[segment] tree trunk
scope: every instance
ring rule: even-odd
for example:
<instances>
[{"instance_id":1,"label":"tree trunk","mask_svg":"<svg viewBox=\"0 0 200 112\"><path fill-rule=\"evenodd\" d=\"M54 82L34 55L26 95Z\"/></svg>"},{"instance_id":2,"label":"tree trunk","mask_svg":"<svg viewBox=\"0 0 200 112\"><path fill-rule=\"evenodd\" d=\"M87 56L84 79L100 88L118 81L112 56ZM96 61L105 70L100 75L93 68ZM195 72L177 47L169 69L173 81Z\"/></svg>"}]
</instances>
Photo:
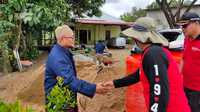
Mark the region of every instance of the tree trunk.
<instances>
[{"instance_id":1,"label":"tree trunk","mask_svg":"<svg viewBox=\"0 0 200 112\"><path fill-rule=\"evenodd\" d=\"M179 19L180 17L180 13L182 8L184 4L183 5L184 0L179 0L179 5L177 7L177 11L174 15L172 12L172 9L170 7L170 3L167 3L167 0L156 0L156 1L160 7L160 8L163 12L165 16L170 27L170 28L174 28L176 23ZM193 1L190 5L186 10L185 12L188 12L196 2L198 0L193 0Z\"/></svg>"},{"instance_id":2,"label":"tree trunk","mask_svg":"<svg viewBox=\"0 0 200 112\"><path fill-rule=\"evenodd\" d=\"M8 74L9 71L11 71L11 66L9 58L9 54L8 50L7 43L4 42L2 49L2 53L3 63L3 72L4 74Z\"/></svg>"},{"instance_id":3,"label":"tree trunk","mask_svg":"<svg viewBox=\"0 0 200 112\"><path fill-rule=\"evenodd\" d=\"M38 31L39 34L37 38L37 43L38 45L36 46L41 46L42 44L43 35L42 31Z\"/></svg>"},{"instance_id":4,"label":"tree trunk","mask_svg":"<svg viewBox=\"0 0 200 112\"><path fill-rule=\"evenodd\" d=\"M26 40L26 44L29 51L30 50L32 49L32 43L33 45L32 40L33 39L32 36L31 32L28 32L26 38L27 42Z\"/></svg>"},{"instance_id":5,"label":"tree trunk","mask_svg":"<svg viewBox=\"0 0 200 112\"><path fill-rule=\"evenodd\" d=\"M8 74L8 64L7 66L8 62L7 55L6 56L5 51L4 49L2 55L3 53L3 72L4 74Z\"/></svg>"},{"instance_id":6,"label":"tree trunk","mask_svg":"<svg viewBox=\"0 0 200 112\"><path fill-rule=\"evenodd\" d=\"M185 12L189 12L194 4L198 1L197 0L193 0L193 1L186 10Z\"/></svg>"},{"instance_id":7,"label":"tree trunk","mask_svg":"<svg viewBox=\"0 0 200 112\"><path fill-rule=\"evenodd\" d=\"M159 6L160 6L160 7L164 14L167 20L170 27L170 28L174 28L174 21L172 17L172 13L171 15L169 11L170 10L168 5L168 8L166 4L168 2L164 1L166 2L162 1Z\"/></svg>"}]
</instances>

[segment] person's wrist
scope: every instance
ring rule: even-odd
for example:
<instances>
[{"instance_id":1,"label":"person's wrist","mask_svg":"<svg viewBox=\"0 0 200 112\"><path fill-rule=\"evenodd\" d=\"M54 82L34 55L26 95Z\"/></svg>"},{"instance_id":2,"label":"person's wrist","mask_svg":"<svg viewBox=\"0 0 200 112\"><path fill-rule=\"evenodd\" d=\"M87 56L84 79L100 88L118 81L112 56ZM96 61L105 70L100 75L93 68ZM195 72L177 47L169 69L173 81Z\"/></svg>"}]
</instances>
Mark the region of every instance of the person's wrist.
<instances>
[{"instance_id":1,"label":"person's wrist","mask_svg":"<svg viewBox=\"0 0 200 112\"><path fill-rule=\"evenodd\" d=\"M97 91L97 86L98 85L94 84L94 90L92 96L93 97L94 97Z\"/></svg>"},{"instance_id":2,"label":"person's wrist","mask_svg":"<svg viewBox=\"0 0 200 112\"><path fill-rule=\"evenodd\" d=\"M117 80L113 80L113 84L114 88L117 88Z\"/></svg>"}]
</instances>

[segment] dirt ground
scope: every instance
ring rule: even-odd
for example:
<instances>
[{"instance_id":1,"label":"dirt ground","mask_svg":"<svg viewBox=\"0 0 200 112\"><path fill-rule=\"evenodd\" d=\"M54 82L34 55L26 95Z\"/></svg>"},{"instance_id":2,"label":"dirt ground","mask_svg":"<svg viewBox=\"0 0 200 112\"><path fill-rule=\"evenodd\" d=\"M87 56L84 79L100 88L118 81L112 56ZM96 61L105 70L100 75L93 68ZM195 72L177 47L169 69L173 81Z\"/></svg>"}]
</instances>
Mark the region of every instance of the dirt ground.
<instances>
[{"instance_id":1,"label":"dirt ground","mask_svg":"<svg viewBox=\"0 0 200 112\"><path fill-rule=\"evenodd\" d=\"M25 71L20 73L18 72L10 74L6 76L0 77L0 99L2 99L8 102L12 102L18 100L20 100L24 105L28 105L31 106L39 112L44 112L44 93L43 89L44 71L44 64L47 57L47 54L43 54L35 63L32 67L29 68ZM113 55L114 60L118 60L120 62L116 62L112 67L108 68L106 68L98 74L96 74L95 69L95 65L93 65L89 63L85 63L85 65L82 63L77 64L77 70L80 78L87 80L91 80L93 81L90 81L95 83L109 81L117 78L122 77L125 75L125 57L129 54L129 50L127 49L113 49L109 51L111 51ZM87 103L87 108L89 108L86 112L124 112L124 93L126 88L122 88L118 89L115 89L104 95L97 95L92 99L87 99L89 103ZM94 78L92 80L90 76L91 74Z\"/></svg>"},{"instance_id":2,"label":"dirt ground","mask_svg":"<svg viewBox=\"0 0 200 112\"><path fill-rule=\"evenodd\" d=\"M124 98L125 88L121 88L119 89L114 89L104 95L94 95L96 96L92 99L90 99L81 95L77 95L79 96L79 107L84 107L79 109L82 112L124 112ZM122 77L125 75L125 58L128 54L128 50L122 50L119 49L115 50L111 50L114 60L117 61L117 62L110 67L108 67L104 68L101 72L97 74L93 72L93 67L89 68L86 65L82 70L78 70L79 72L82 76L78 76L82 79L87 80L91 82L97 83L109 81ZM90 71L89 74L86 72L84 71ZM86 76L88 77L85 77Z\"/></svg>"},{"instance_id":3,"label":"dirt ground","mask_svg":"<svg viewBox=\"0 0 200 112\"><path fill-rule=\"evenodd\" d=\"M33 107L35 109L37 109L37 112L43 111L43 103L44 99L43 85L42 87L43 83L44 63L47 56L47 54L45 53L36 61L34 63L32 67L28 68L24 71L20 73L21 72L17 72L6 75L0 78L0 99L2 99L5 101L9 102L13 102L17 100L20 100L23 104L27 106L29 105Z\"/></svg>"}]
</instances>

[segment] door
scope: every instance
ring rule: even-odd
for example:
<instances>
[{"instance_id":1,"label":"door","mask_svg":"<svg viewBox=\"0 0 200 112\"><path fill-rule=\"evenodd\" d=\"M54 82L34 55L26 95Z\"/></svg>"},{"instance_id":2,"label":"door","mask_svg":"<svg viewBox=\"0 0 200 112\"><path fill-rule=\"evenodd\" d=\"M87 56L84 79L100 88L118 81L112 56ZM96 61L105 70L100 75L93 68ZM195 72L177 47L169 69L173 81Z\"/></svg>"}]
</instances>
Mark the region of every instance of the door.
<instances>
[{"instance_id":1,"label":"door","mask_svg":"<svg viewBox=\"0 0 200 112\"><path fill-rule=\"evenodd\" d=\"M80 30L79 36L80 38L79 42L80 40L80 44L87 44L87 30Z\"/></svg>"},{"instance_id":2,"label":"door","mask_svg":"<svg viewBox=\"0 0 200 112\"><path fill-rule=\"evenodd\" d=\"M107 30L106 33L105 38L106 36L106 40L109 40L111 37L111 31Z\"/></svg>"}]
</instances>

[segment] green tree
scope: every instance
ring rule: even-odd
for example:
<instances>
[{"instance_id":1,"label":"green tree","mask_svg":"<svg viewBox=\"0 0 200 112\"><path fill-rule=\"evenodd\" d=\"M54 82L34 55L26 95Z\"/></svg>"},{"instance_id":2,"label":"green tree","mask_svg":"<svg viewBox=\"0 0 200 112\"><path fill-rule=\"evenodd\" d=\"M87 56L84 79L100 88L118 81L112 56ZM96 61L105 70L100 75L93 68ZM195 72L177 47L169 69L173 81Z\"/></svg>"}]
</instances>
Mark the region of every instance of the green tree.
<instances>
[{"instance_id":1,"label":"green tree","mask_svg":"<svg viewBox=\"0 0 200 112\"><path fill-rule=\"evenodd\" d=\"M82 17L84 13L85 14L89 16L94 16L92 15L99 16L101 15L100 7L105 3L105 0L67 0L71 7L71 9L76 16Z\"/></svg>"},{"instance_id":2,"label":"green tree","mask_svg":"<svg viewBox=\"0 0 200 112\"><path fill-rule=\"evenodd\" d=\"M9 38L12 37L13 42L11 46L16 48L19 48L21 53L19 54L25 54L25 56L30 56L26 54L31 52L35 52L35 47L33 47L33 39L37 39L39 43L40 42L43 35L47 32L53 32L55 28L59 25L67 23L72 18L81 16L84 14L91 16L94 15L98 16L102 13L99 9L99 8L104 2L105 4L105 0L9 0L3 4L0 4L0 26L0 38L4 38L3 41L6 40L10 45L9 40L10 42ZM31 55L31 58L36 57L33 55ZM4 44L5 45L9 48L8 45ZM10 35L5 35L5 34L9 34ZM0 51L1 53L1 48L0 47ZM3 52L5 50L3 49L2 49ZM8 25L5 27L3 26Z\"/></svg>"},{"instance_id":3,"label":"green tree","mask_svg":"<svg viewBox=\"0 0 200 112\"><path fill-rule=\"evenodd\" d=\"M159 9L160 8L158 3L155 1L153 2L149 5L148 4L147 9ZM169 5L171 6L169 7L174 7L178 5L178 1L176 0L170 0ZM169 0L168 0L168 1L169 1Z\"/></svg>"},{"instance_id":4,"label":"green tree","mask_svg":"<svg viewBox=\"0 0 200 112\"><path fill-rule=\"evenodd\" d=\"M120 16L121 19L128 22L134 22L137 18L146 16L146 11L142 9L138 9L135 7L133 7L131 12L124 13L124 14Z\"/></svg>"}]
</instances>

